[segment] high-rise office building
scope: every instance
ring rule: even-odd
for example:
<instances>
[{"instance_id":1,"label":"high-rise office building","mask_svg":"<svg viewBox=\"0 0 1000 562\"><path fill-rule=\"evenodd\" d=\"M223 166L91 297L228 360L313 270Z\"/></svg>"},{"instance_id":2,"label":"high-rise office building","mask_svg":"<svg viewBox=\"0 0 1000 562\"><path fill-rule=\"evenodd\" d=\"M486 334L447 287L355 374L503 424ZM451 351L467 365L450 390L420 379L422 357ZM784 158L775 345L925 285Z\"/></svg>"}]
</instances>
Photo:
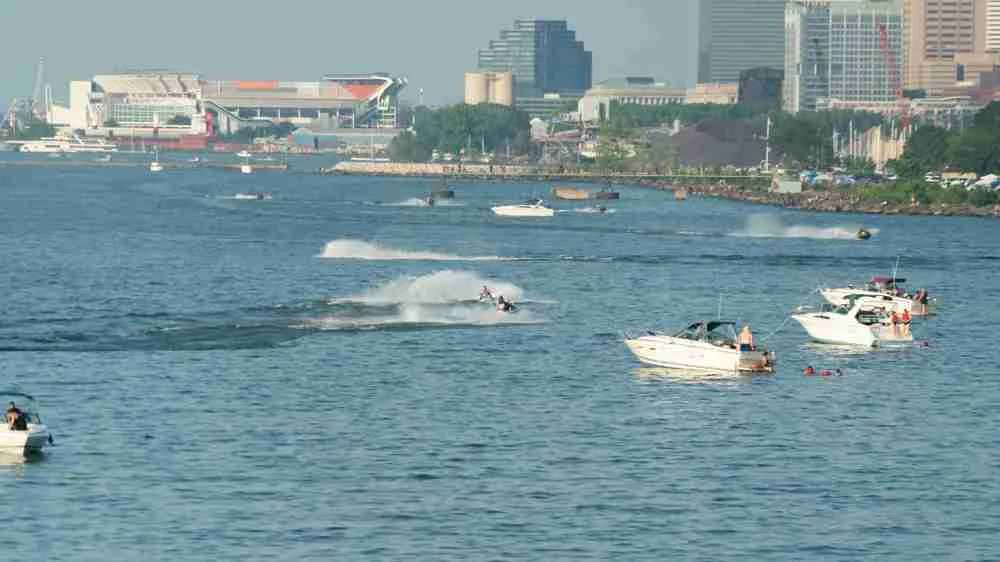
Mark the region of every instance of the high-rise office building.
<instances>
[{"instance_id":1,"label":"high-rise office building","mask_svg":"<svg viewBox=\"0 0 1000 562\"><path fill-rule=\"evenodd\" d=\"M986 51L1000 54L1000 0L987 0L986 37Z\"/></svg>"},{"instance_id":2,"label":"high-rise office building","mask_svg":"<svg viewBox=\"0 0 1000 562\"><path fill-rule=\"evenodd\" d=\"M482 71L513 73L516 98L540 98L548 94L581 94L592 86L592 53L587 51L564 20L549 20L529 19L515 21L513 28L501 30L500 39L490 41L489 47L478 52L478 68Z\"/></svg>"},{"instance_id":3,"label":"high-rise office building","mask_svg":"<svg viewBox=\"0 0 1000 562\"><path fill-rule=\"evenodd\" d=\"M869 104L896 100L895 79L900 79L902 71L902 7L899 0L829 0L823 3L812 0L790 1L786 9L786 54L783 93L785 110L793 112L815 110L819 104L833 102L844 104ZM886 33L892 67L888 66L882 44L882 28Z\"/></svg>"},{"instance_id":4,"label":"high-rise office building","mask_svg":"<svg viewBox=\"0 0 1000 562\"><path fill-rule=\"evenodd\" d=\"M783 30L785 0L701 0L699 14L699 46L697 79L699 83L718 82L738 82L741 72L760 67L779 69L783 68Z\"/></svg>"},{"instance_id":5,"label":"high-rise office building","mask_svg":"<svg viewBox=\"0 0 1000 562\"><path fill-rule=\"evenodd\" d=\"M925 90L930 94L940 94L957 80L955 55L983 53L987 45L987 0L905 0L904 10L906 73L906 87Z\"/></svg>"}]
</instances>

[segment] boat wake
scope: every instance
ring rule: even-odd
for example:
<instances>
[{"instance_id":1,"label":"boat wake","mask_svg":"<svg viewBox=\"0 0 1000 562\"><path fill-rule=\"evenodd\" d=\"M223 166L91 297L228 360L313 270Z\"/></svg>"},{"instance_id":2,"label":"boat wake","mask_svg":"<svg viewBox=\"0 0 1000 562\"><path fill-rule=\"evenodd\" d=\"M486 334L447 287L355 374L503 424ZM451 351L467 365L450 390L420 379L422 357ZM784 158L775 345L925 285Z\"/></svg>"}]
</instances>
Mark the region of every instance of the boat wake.
<instances>
[{"instance_id":1,"label":"boat wake","mask_svg":"<svg viewBox=\"0 0 1000 562\"><path fill-rule=\"evenodd\" d=\"M617 211L614 209L598 207L585 207L583 208L579 208L567 210L563 210L557 211L561 213L566 212L589 214L612 214Z\"/></svg>"},{"instance_id":2,"label":"boat wake","mask_svg":"<svg viewBox=\"0 0 1000 562\"><path fill-rule=\"evenodd\" d=\"M317 257L329 259L348 259L385 261L402 260L425 261L510 261L518 258L513 258L497 256L463 256L444 254L432 252L405 250L382 246L365 241L348 239L339 239L326 243L323 252Z\"/></svg>"},{"instance_id":3,"label":"boat wake","mask_svg":"<svg viewBox=\"0 0 1000 562\"><path fill-rule=\"evenodd\" d=\"M356 296L334 299L329 304L393 305L398 304L444 304L477 302L483 286L488 287L494 296L502 295L516 302L524 302L522 289L515 284L484 278L472 272L445 270L417 277L408 276L393 280L384 285L367 291Z\"/></svg>"},{"instance_id":4,"label":"boat wake","mask_svg":"<svg viewBox=\"0 0 1000 562\"><path fill-rule=\"evenodd\" d=\"M459 328L538 324L542 322L534 317L531 313L523 310L514 314L496 311L491 304L469 303L455 304L405 304L389 307L363 307L353 306L348 309L352 314L335 313L326 317L303 320L297 327L323 331L419 330L426 328Z\"/></svg>"},{"instance_id":5,"label":"boat wake","mask_svg":"<svg viewBox=\"0 0 1000 562\"><path fill-rule=\"evenodd\" d=\"M521 288L511 283L485 278L471 272L445 270L418 277L405 276L355 296L332 299L329 303L329 314L323 317L309 319L301 323L299 327L322 330L357 330L438 328L443 327L472 327L526 324L536 324L542 321L521 307L516 313L497 312L491 299L480 300L480 292L485 285L495 297L502 296L520 305L527 303L549 303L553 301L527 300Z\"/></svg>"},{"instance_id":6,"label":"boat wake","mask_svg":"<svg viewBox=\"0 0 1000 562\"><path fill-rule=\"evenodd\" d=\"M853 240L857 238L858 227L844 226L818 227L803 225L797 225L787 226L781 223L779 218L773 215L759 214L748 218L746 228L742 231L732 233L731 236L759 238L805 238L823 240ZM879 233L879 228L865 228L873 237Z\"/></svg>"},{"instance_id":7,"label":"boat wake","mask_svg":"<svg viewBox=\"0 0 1000 562\"><path fill-rule=\"evenodd\" d=\"M442 199L435 199L433 205L429 205L427 198L410 198L400 202L382 203L376 203L380 206L391 207L454 207L462 206L462 204L452 200Z\"/></svg>"}]
</instances>

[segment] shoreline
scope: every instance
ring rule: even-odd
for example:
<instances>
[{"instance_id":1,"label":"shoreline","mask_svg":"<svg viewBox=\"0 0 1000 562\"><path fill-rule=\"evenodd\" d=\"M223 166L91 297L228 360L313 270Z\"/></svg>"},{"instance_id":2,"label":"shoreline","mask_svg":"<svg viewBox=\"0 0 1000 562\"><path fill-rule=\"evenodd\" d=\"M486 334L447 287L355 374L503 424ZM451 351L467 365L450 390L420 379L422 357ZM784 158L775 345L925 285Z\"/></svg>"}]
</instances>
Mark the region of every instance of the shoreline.
<instances>
[{"instance_id":1,"label":"shoreline","mask_svg":"<svg viewBox=\"0 0 1000 562\"><path fill-rule=\"evenodd\" d=\"M988 218L1000 217L1000 206L979 207L968 204L925 204L915 203L905 204L886 202L876 203L859 199L853 191L849 189L838 191L803 191L799 193L784 193L742 190L731 186L713 186L706 189L702 187L678 185L654 180L638 182L643 186L660 190L685 190L692 194L760 205L807 211L829 213L883 215L928 216L954 216Z\"/></svg>"},{"instance_id":2,"label":"shoreline","mask_svg":"<svg viewBox=\"0 0 1000 562\"><path fill-rule=\"evenodd\" d=\"M746 189L747 185L768 185L766 176L700 176L633 174L598 174L571 172L550 172L534 166L476 164L440 164L340 161L336 165L319 169L322 174L404 177L516 181L565 181L585 183L602 183L617 182L664 191L682 191L695 195L725 199L753 204L825 213L884 215L990 217L1000 217L1000 206L978 207L968 204L908 204L862 201L851 188L834 191L803 191L799 193L784 193Z\"/></svg>"}]
</instances>

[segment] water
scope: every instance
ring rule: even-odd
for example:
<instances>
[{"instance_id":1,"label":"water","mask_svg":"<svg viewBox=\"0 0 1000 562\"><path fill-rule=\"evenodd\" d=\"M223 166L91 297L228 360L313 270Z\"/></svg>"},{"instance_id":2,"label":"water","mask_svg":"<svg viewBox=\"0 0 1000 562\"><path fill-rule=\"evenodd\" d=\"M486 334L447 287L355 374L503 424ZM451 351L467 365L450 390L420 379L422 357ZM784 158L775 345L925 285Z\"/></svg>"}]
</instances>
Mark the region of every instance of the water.
<instances>
[{"instance_id":1,"label":"water","mask_svg":"<svg viewBox=\"0 0 1000 562\"><path fill-rule=\"evenodd\" d=\"M144 560L517 559L727 560L996 559L1000 501L997 414L997 275L996 222L981 219L823 215L700 199L676 202L666 193L625 188L613 214L569 212L536 221L492 217L488 206L548 194L548 184L457 183L455 205L426 208L411 203L437 186L435 181L191 170L152 175L140 168L95 169L0 167L0 259L3 265L0 383L37 395L57 444L42 461L0 466L0 492L7 518L0 532L0 547L10 559ZM889 273L898 255L902 274L938 298L939 316L914 322L915 337L930 344L900 351L848 352L809 344L798 324L781 322L820 283L841 283ZM721 298L723 316L750 321L759 339L778 351L779 369L773 377L718 380L671 376L638 366L620 341L624 331L673 327L716 314ZM519 315L500 317L475 301L484 282L522 303ZM845 371L841 378L803 377L806 364ZM880 231L867 243L841 236L861 224ZM271 201L231 200L246 190L271 192ZM552 201L560 209L582 209L586 204ZM322 162L303 159L299 170L315 169Z\"/></svg>"}]
</instances>

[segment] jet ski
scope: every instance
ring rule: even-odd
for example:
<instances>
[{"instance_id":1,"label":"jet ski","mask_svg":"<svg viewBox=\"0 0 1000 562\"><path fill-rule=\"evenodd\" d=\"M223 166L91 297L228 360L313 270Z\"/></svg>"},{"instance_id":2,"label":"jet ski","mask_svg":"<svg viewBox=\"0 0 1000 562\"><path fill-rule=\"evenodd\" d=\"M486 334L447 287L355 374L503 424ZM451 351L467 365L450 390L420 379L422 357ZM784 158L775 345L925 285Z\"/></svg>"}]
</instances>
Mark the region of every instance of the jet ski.
<instances>
[{"instance_id":1,"label":"jet ski","mask_svg":"<svg viewBox=\"0 0 1000 562\"><path fill-rule=\"evenodd\" d=\"M863 228L859 228L855 235L856 238L860 240L869 240L872 236L871 232L867 230Z\"/></svg>"}]
</instances>

